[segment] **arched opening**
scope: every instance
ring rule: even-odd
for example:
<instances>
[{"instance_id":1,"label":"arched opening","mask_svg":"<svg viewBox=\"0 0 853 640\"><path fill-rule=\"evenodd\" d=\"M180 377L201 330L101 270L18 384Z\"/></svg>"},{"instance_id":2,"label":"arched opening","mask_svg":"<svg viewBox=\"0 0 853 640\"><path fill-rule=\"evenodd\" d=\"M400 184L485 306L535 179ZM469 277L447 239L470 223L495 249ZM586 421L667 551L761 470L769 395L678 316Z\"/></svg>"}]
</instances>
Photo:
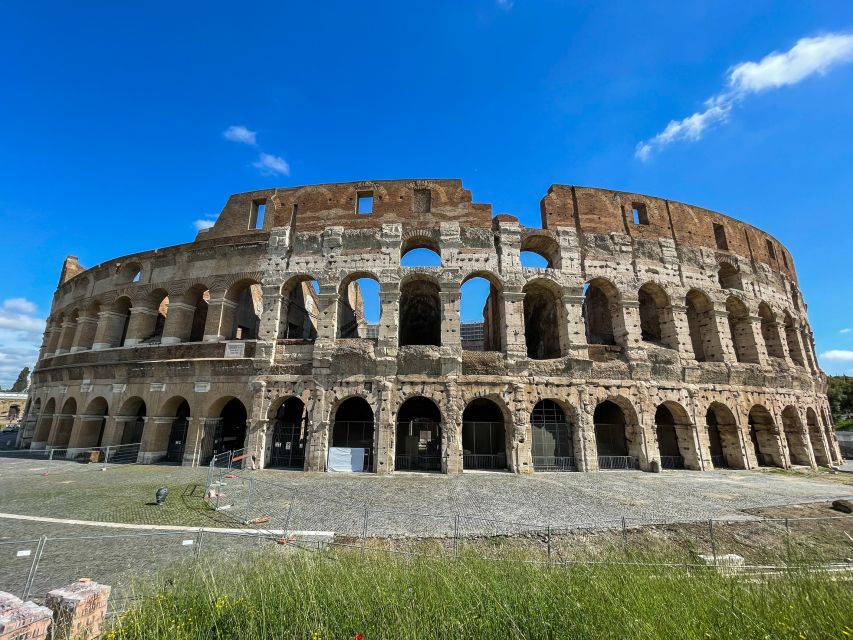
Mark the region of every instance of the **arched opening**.
<instances>
[{"instance_id":1,"label":"arched opening","mask_svg":"<svg viewBox=\"0 0 853 640\"><path fill-rule=\"evenodd\" d=\"M778 358L784 358L784 352L780 332L780 328L775 316L767 303L761 302L758 308L758 314L761 319L761 332L762 336L768 356Z\"/></svg>"},{"instance_id":2,"label":"arched opening","mask_svg":"<svg viewBox=\"0 0 853 640\"><path fill-rule=\"evenodd\" d=\"M78 326L79 312L75 309L68 314L61 326L60 339L57 348L57 353L66 353L70 351L73 344L74 337Z\"/></svg>"},{"instance_id":3,"label":"arched opening","mask_svg":"<svg viewBox=\"0 0 853 640\"><path fill-rule=\"evenodd\" d=\"M422 396L415 396L406 400L400 407L397 414L395 460L395 470L416 471L440 471L442 449L441 414L437 405L431 400Z\"/></svg>"},{"instance_id":4,"label":"arched opening","mask_svg":"<svg viewBox=\"0 0 853 640\"><path fill-rule=\"evenodd\" d=\"M796 365L805 366L803 351L801 347L799 334L794 324L792 316L786 311L784 315L784 328L789 354L792 360Z\"/></svg>"},{"instance_id":5,"label":"arched opening","mask_svg":"<svg viewBox=\"0 0 853 640\"><path fill-rule=\"evenodd\" d=\"M228 452L241 451L245 446L247 427L247 411L245 405L238 398L231 398L223 407L219 415L219 419L214 422L213 446L212 455L216 456Z\"/></svg>"},{"instance_id":6,"label":"arched opening","mask_svg":"<svg viewBox=\"0 0 853 640\"><path fill-rule=\"evenodd\" d=\"M742 276L740 270L733 265L727 262L720 263L720 266L718 272L718 279L721 289L732 289L743 290Z\"/></svg>"},{"instance_id":7,"label":"arched opening","mask_svg":"<svg viewBox=\"0 0 853 640\"><path fill-rule=\"evenodd\" d=\"M709 361L716 362L723 361L722 352L720 345L713 305L707 295L695 289L688 292L686 299L686 312L690 337L695 359L700 362Z\"/></svg>"},{"instance_id":8,"label":"arched opening","mask_svg":"<svg viewBox=\"0 0 853 640\"><path fill-rule=\"evenodd\" d=\"M360 277L353 275L342 282L339 291L337 320L338 326L337 337L344 339L377 339L381 312L381 306L379 292L379 282L371 276Z\"/></svg>"},{"instance_id":9,"label":"arched opening","mask_svg":"<svg viewBox=\"0 0 853 640\"><path fill-rule=\"evenodd\" d=\"M559 244L549 231L539 231L529 232L522 237L520 247L520 264L526 268L546 268L561 269L561 254Z\"/></svg>"},{"instance_id":10,"label":"arched opening","mask_svg":"<svg viewBox=\"0 0 853 640\"><path fill-rule=\"evenodd\" d=\"M465 408L463 414L462 444L463 448L463 469L474 470L502 470L507 469L507 437L503 413L497 403L485 398L479 398L471 401Z\"/></svg>"},{"instance_id":11,"label":"arched opening","mask_svg":"<svg viewBox=\"0 0 853 640\"><path fill-rule=\"evenodd\" d=\"M638 291L641 337L643 341L648 342L669 348L678 348L677 333L674 322L671 304L668 295L660 286L653 283L646 283Z\"/></svg>"},{"instance_id":12,"label":"arched opening","mask_svg":"<svg viewBox=\"0 0 853 640\"><path fill-rule=\"evenodd\" d=\"M441 329L442 309L440 297L440 289L437 283L425 278L413 278L406 281L400 288L399 309L399 346L426 345L441 346Z\"/></svg>"},{"instance_id":13,"label":"arched opening","mask_svg":"<svg viewBox=\"0 0 853 640\"><path fill-rule=\"evenodd\" d=\"M551 399L538 401L533 410L531 416L532 438L532 458L534 471L576 471L572 433L572 426L561 406Z\"/></svg>"},{"instance_id":14,"label":"arched opening","mask_svg":"<svg viewBox=\"0 0 853 640\"><path fill-rule=\"evenodd\" d=\"M31 447L42 448L47 444L54 418L55 409L56 403L54 399L50 398L45 404L44 408L38 415L38 420L34 434Z\"/></svg>"},{"instance_id":15,"label":"arched opening","mask_svg":"<svg viewBox=\"0 0 853 640\"><path fill-rule=\"evenodd\" d=\"M13 404L9 406L7 413L6 421L11 423L17 421L19 417L20 413L20 406L16 404Z\"/></svg>"},{"instance_id":16,"label":"arched opening","mask_svg":"<svg viewBox=\"0 0 853 640\"><path fill-rule=\"evenodd\" d=\"M561 293L557 286L552 283L540 280L536 280L526 285L523 290L524 296L523 303L525 339L528 357L537 360L557 358L563 356L561 331L565 324Z\"/></svg>"},{"instance_id":17,"label":"arched opening","mask_svg":"<svg viewBox=\"0 0 853 640\"><path fill-rule=\"evenodd\" d=\"M415 247L401 254L401 266L406 267L440 267L442 264L441 256L437 251L426 247Z\"/></svg>"},{"instance_id":18,"label":"arched opening","mask_svg":"<svg viewBox=\"0 0 853 640\"><path fill-rule=\"evenodd\" d=\"M617 345L615 330L621 323L618 291L613 284L606 280L600 279L594 279L585 286L583 293L582 311L585 323L587 342L591 345Z\"/></svg>"},{"instance_id":19,"label":"arched opening","mask_svg":"<svg viewBox=\"0 0 853 640\"><path fill-rule=\"evenodd\" d=\"M684 469L684 458L679 448L679 441L674 418L671 411L663 404L657 407L655 418L655 423L661 466L664 469Z\"/></svg>"},{"instance_id":20,"label":"arched opening","mask_svg":"<svg viewBox=\"0 0 853 640\"><path fill-rule=\"evenodd\" d=\"M750 439L755 452L756 461L759 466L771 466L784 467L783 457L779 447L778 430L769 411L761 405L754 405L750 411L748 419Z\"/></svg>"},{"instance_id":21,"label":"arched opening","mask_svg":"<svg viewBox=\"0 0 853 640\"><path fill-rule=\"evenodd\" d=\"M252 280L242 280L228 289L225 296L227 301L233 303L232 305L224 305L222 312L222 328L226 339L237 340L257 340L261 314L263 307L263 298L262 289L258 283Z\"/></svg>"},{"instance_id":22,"label":"arched opening","mask_svg":"<svg viewBox=\"0 0 853 640\"><path fill-rule=\"evenodd\" d=\"M706 413L706 425L709 439L711 462L715 468L725 468L746 469L746 463L744 459L737 425L733 413L724 405L716 402L711 404Z\"/></svg>"},{"instance_id":23,"label":"arched opening","mask_svg":"<svg viewBox=\"0 0 853 640\"><path fill-rule=\"evenodd\" d=\"M64 318L64 314L60 314L49 322L49 327L47 331L47 339L46 352L55 356L59 345Z\"/></svg>"},{"instance_id":24,"label":"arched opening","mask_svg":"<svg viewBox=\"0 0 853 640\"><path fill-rule=\"evenodd\" d=\"M126 445L141 444L146 425L147 411L146 403L139 397L132 397L125 401L116 417L117 439L110 444Z\"/></svg>"},{"instance_id":25,"label":"arched opening","mask_svg":"<svg viewBox=\"0 0 853 640\"><path fill-rule=\"evenodd\" d=\"M503 352L505 346L504 333L505 329L503 297L499 281L492 274L485 274L469 276L460 286L460 328L462 349L468 351L486 351Z\"/></svg>"},{"instance_id":26,"label":"arched opening","mask_svg":"<svg viewBox=\"0 0 853 640\"><path fill-rule=\"evenodd\" d=\"M610 400L606 400L597 405L593 417L599 470L626 470L639 468L639 461L637 457L631 454L632 443L628 437L628 427L625 414L621 406Z\"/></svg>"},{"instance_id":27,"label":"arched opening","mask_svg":"<svg viewBox=\"0 0 853 640\"><path fill-rule=\"evenodd\" d=\"M336 409L333 422L331 446L329 452L329 471L343 471L347 472L374 471L374 413L369 403L362 397L352 397L343 401Z\"/></svg>"},{"instance_id":28,"label":"arched opening","mask_svg":"<svg viewBox=\"0 0 853 640\"><path fill-rule=\"evenodd\" d=\"M189 422L191 415L190 406L186 399L178 397L167 403L166 407L175 406L175 408L168 412L164 411L165 416L175 415L169 426L169 437L167 445L165 460L170 463L179 464L183 462L189 428Z\"/></svg>"},{"instance_id":29,"label":"arched opening","mask_svg":"<svg viewBox=\"0 0 853 640\"><path fill-rule=\"evenodd\" d=\"M728 316L728 322L736 358L738 362L747 363L755 363L759 362L757 347L755 343L754 334L749 319L749 315L746 305L738 298L731 296L726 300L726 308Z\"/></svg>"},{"instance_id":30,"label":"arched opening","mask_svg":"<svg viewBox=\"0 0 853 640\"><path fill-rule=\"evenodd\" d=\"M119 266L116 272L115 281L116 285L122 285L140 282L141 276L141 267L139 263L135 262L130 262Z\"/></svg>"},{"instance_id":31,"label":"arched opening","mask_svg":"<svg viewBox=\"0 0 853 640\"><path fill-rule=\"evenodd\" d=\"M101 308L99 303L96 301L90 304L78 320L78 330L72 346L72 351L81 351L93 349Z\"/></svg>"},{"instance_id":32,"label":"arched opening","mask_svg":"<svg viewBox=\"0 0 853 640\"><path fill-rule=\"evenodd\" d=\"M209 308L210 292L205 284L200 284L194 286L185 293L183 297L183 302L193 308L191 317L187 327L183 328L182 333L180 337L181 341L196 342L202 342L204 338Z\"/></svg>"},{"instance_id":33,"label":"arched opening","mask_svg":"<svg viewBox=\"0 0 853 640\"><path fill-rule=\"evenodd\" d=\"M275 414L275 418L272 431L272 443L268 467L300 470L304 468L306 447L308 432L308 413L304 403L299 397L291 396L281 403Z\"/></svg>"},{"instance_id":34,"label":"arched opening","mask_svg":"<svg viewBox=\"0 0 853 640\"><path fill-rule=\"evenodd\" d=\"M807 434L804 428L798 412L793 406L787 406L781 413L783 430L787 444L791 464L798 465L811 466L810 446L807 438Z\"/></svg>"},{"instance_id":35,"label":"arched opening","mask_svg":"<svg viewBox=\"0 0 853 640\"><path fill-rule=\"evenodd\" d=\"M132 305L130 300L126 295L119 298L110 306L109 311L104 321L108 323L106 329L103 334L103 345L96 345L102 348L115 347L124 347L128 336Z\"/></svg>"},{"instance_id":36,"label":"arched opening","mask_svg":"<svg viewBox=\"0 0 853 640\"><path fill-rule=\"evenodd\" d=\"M80 433L74 437L76 447L83 448L93 448L102 447L107 418L109 411L107 402L103 397L99 397L89 402L85 410L84 414L80 416L79 425Z\"/></svg>"},{"instance_id":37,"label":"arched opening","mask_svg":"<svg viewBox=\"0 0 853 640\"><path fill-rule=\"evenodd\" d=\"M130 325L130 334L126 337L135 344L157 344L161 342L168 312L169 302L168 293L162 289L157 289L150 294L143 303L143 307Z\"/></svg>"},{"instance_id":38,"label":"arched opening","mask_svg":"<svg viewBox=\"0 0 853 640\"><path fill-rule=\"evenodd\" d=\"M318 295L320 290L318 282L308 277L298 277L285 284L282 290L282 305L279 335L279 339L311 342L316 339L319 319L319 300Z\"/></svg>"},{"instance_id":39,"label":"arched opening","mask_svg":"<svg viewBox=\"0 0 853 640\"><path fill-rule=\"evenodd\" d=\"M809 407L806 412L808 435L817 466L829 466L831 462L831 457L827 448L827 444L823 438L822 431L818 423L817 415L813 408Z\"/></svg>"},{"instance_id":40,"label":"arched opening","mask_svg":"<svg viewBox=\"0 0 853 640\"><path fill-rule=\"evenodd\" d=\"M69 444L77 411L77 404L75 398L69 398L63 405L60 413L57 417L57 419L49 446L53 448L62 449L66 449Z\"/></svg>"}]
</instances>

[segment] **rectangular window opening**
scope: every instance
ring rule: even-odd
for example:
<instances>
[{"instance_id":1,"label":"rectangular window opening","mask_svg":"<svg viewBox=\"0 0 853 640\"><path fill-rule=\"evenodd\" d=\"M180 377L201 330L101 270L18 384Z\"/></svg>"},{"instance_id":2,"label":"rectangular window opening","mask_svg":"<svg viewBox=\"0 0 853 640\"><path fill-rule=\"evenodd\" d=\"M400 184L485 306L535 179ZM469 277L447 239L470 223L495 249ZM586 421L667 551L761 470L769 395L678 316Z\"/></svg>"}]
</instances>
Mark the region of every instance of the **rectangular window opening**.
<instances>
[{"instance_id":1,"label":"rectangular window opening","mask_svg":"<svg viewBox=\"0 0 853 640\"><path fill-rule=\"evenodd\" d=\"M648 225L649 223L648 215L646 205L642 203L632 203L632 212L633 220L634 224L639 225Z\"/></svg>"},{"instance_id":2,"label":"rectangular window opening","mask_svg":"<svg viewBox=\"0 0 853 640\"><path fill-rule=\"evenodd\" d=\"M776 255L775 248L772 243L771 240L767 239L766 242L768 253L770 259L774 260L776 259Z\"/></svg>"},{"instance_id":3,"label":"rectangular window opening","mask_svg":"<svg viewBox=\"0 0 853 640\"><path fill-rule=\"evenodd\" d=\"M789 267L786 255L784 251L781 251L781 253L783 261L785 268L789 268Z\"/></svg>"},{"instance_id":4,"label":"rectangular window opening","mask_svg":"<svg viewBox=\"0 0 853 640\"><path fill-rule=\"evenodd\" d=\"M729 249L726 236L725 229L723 225L718 223L713 223L713 228L716 244L718 249L726 251Z\"/></svg>"},{"instance_id":5,"label":"rectangular window opening","mask_svg":"<svg viewBox=\"0 0 853 640\"><path fill-rule=\"evenodd\" d=\"M374 202L373 192L358 192L357 211L358 214L368 215L373 213L373 206Z\"/></svg>"},{"instance_id":6,"label":"rectangular window opening","mask_svg":"<svg viewBox=\"0 0 853 640\"><path fill-rule=\"evenodd\" d=\"M249 229L263 229L266 203L266 200L257 200L252 202Z\"/></svg>"},{"instance_id":7,"label":"rectangular window opening","mask_svg":"<svg viewBox=\"0 0 853 640\"><path fill-rule=\"evenodd\" d=\"M427 189L414 189L413 206L414 213L420 214L431 212L431 190Z\"/></svg>"}]
</instances>

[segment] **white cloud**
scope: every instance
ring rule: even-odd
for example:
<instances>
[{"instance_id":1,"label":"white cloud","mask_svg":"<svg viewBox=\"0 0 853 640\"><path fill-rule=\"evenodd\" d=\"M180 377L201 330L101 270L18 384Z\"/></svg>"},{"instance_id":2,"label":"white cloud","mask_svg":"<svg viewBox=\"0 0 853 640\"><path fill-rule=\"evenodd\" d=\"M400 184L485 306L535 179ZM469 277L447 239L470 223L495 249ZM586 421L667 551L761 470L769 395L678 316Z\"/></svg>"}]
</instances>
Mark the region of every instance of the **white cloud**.
<instances>
[{"instance_id":1,"label":"white cloud","mask_svg":"<svg viewBox=\"0 0 853 640\"><path fill-rule=\"evenodd\" d=\"M820 354L820 358L830 361L837 362L853 362L853 351L847 350L833 349Z\"/></svg>"},{"instance_id":2,"label":"white cloud","mask_svg":"<svg viewBox=\"0 0 853 640\"><path fill-rule=\"evenodd\" d=\"M214 226L216 221L216 218L205 217L207 218L199 219L195 220L193 223L194 228L198 231L208 229Z\"/></svg>"},{"instance_id":3,"label":"white cloud","mask_svg":"<svg viewBox=\"0 0 853 640\"><path fill-rule=\"evenodd\" d=\"M514 0L496 0L499 7L504 10L508 11L513 8L514 4Z\"/></svg>"},{"instance_id":4,"label":"white cloud","mask_svg":"<svg viewBox=\"0 0 853 640\"><path fill-rule=\"evenodd\" d=\"M264 175L290 175L290 168L287 162L281 157L266 153L261 152L257 161L251 164L260 171Z\"/></svg>"},{"instance_id":5,"label":"white cloud","mask_svg":"<svg viewBox=\"0 0 853 640\"><path fill-rule=\"evenodd\" d=\"M823 75L832 67L838 64L853 61L853 34L840 33L801 39L787 52L773 52L757 62L750 61L738 64L731 68L727 75L727 88L704 102L705 109L683 119L670 121L664 130L648 140L640 142L635 149L635 156L641 160L647 160L653 151L680 140L693 141L699 140L712 125L727 120L734 105L749 95L796 84L812 75Z\"/></svg>"},{"instance_id":6,"label":"white cloud","mask_svg":"<svg viewBox=\"0 0 853 640\"><path fill-rule=\"evenodd\" d=\"M252 146L256 145L256 132L250 130L244 126L240 125L232 125L222 133L227 140L247 144Z\"/></svg>"},{"instance_id":7,"label":"white cloud","mask_svg":"<svg viewBox=\"0 0 853 640\"><path fill-rule=\"evenodd\" d=\"M13 299L8 299L3 302L3 309L10 311L16 311L25 314L34 315L37 309L34 303L24 298L11 298Z\"/></svg>"},{"instance_id":8,"label":"white cloud","mask_svg":"<svg viewBox=\"0 0 853 640\"><path fill-rule=\"evenodd\" d=\"M849 328L844 328L840 330L839 333L844 334L845 334L853 332L853 329Z\"/></svg>"}]
</instances>

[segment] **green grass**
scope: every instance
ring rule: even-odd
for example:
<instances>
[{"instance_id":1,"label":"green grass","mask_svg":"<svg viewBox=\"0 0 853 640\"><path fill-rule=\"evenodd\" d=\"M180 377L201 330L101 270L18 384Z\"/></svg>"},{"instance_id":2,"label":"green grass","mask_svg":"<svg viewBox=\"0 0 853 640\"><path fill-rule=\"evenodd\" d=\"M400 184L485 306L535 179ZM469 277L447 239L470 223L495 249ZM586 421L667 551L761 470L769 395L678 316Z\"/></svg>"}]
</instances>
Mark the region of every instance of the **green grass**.
<instances>
[{"instance_id":1,"label":"green grass","mask_svg":"<svg viewBox=\"0 0 853 640\"><path fill-rule=\"evenodd\" d=\"M244 638L259 640L354 638L360 632L365 639L538 638L802 638L853 637L850 583L829 574L796 571L774 576L723 576L710 569L609 564L556 567L508 561L496 562L467 557L458 560L408 559L369 552L364 560L356 553L338 549L322 556L297 553L270 553L233 565L213 565L197 572L176 572L115 621L106 640L176 639L210 640Z\"/></svg>"},{"instance_id":2,"label":"green grass","mask_svg":"<svg viewBox=\"0 0 853 640\"><path fill-rule=\"evenodd\" d=\"M849 418L851 419L841 420L835 424L835 429L839 431L853 431L853 418Z\"/></svg>"}]
</instances>

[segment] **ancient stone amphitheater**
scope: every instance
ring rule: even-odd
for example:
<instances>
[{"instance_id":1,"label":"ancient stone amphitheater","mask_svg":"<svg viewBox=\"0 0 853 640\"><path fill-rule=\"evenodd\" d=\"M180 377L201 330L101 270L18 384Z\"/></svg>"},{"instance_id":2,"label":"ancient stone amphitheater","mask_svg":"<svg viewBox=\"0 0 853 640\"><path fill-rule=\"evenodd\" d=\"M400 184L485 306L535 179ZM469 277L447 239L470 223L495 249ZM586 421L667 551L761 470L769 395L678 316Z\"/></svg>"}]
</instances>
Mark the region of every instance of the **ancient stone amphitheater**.
<instances>
[{"instance_id":1,"label":"ancient stone amphitheater","mask_svg":"<svg viewBox=\"0 0 853 640\"><path fill-rule=\"evenodd\" d=\"M739 468L833 464L841 458L830 424L824 376L817 365L810 328L790 253L767 233L725 215L665 199L584 187L553 185L540 203L542 228L526 228L510 215L493 216L490 205L475 204L459 180L392 180L272 189L231 196L212 228L200 232L194 242L116 258L88 269L67 258L56 290L26 412L23 444L73 457L89 447L138 446L138 461L205 464L216 454L245 448L259 466L319 471L343 468L376 472L506 470L514 472ZM460 323L460 290L474 277L484 281L483 323ZM365 279L378 282L379 325L365 320ZM416 249L434 251L438 266L403 266L405 254ZM525 252L537 253L545 267L523 267Z\"/></svg>"}]
</instances>

